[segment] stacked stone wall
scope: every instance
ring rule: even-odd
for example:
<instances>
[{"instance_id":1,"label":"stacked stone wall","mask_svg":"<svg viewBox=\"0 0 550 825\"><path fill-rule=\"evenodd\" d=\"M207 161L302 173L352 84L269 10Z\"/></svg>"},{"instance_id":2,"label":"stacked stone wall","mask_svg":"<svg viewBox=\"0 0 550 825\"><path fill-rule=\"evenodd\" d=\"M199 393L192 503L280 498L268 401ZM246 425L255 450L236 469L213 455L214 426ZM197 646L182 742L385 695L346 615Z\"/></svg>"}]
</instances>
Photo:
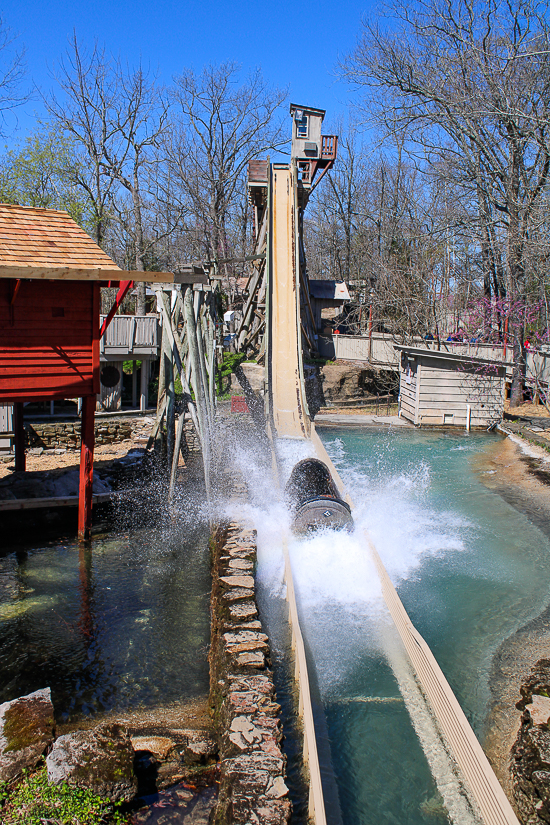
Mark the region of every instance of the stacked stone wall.
<instances>
[{"instance_id":1,"label":"stacked stone wall","mask_svg":"<svg viewBox=\"0 0 550 825\"><path fill-rule=\"evenodd\" d=\"M218 531L213 542L212 637L210 656L211 708L219 736L221 771L220 792L214 820L215 825L224 825L261 823L265 825L285 825L290 820L291 806L285 781L285 759L281 750L282 733L271 670L268 637L264 634L257 607L255 594L256 532L243 524L232 523Z\"/></svg>"},{"instance_id":2,"label":"stacked stone wall","mask_svg":"<svg viewBox=\"0 0 550 825\"><path fill-rule=\"evenodd\" d=\"M25 423L26 445L29 449L57 450L55 449L79 451L80 447L81 425L80 420L68 422ZM152 426L152 419L144 420L140 418L124 419L96 419L95 428L95 442L96 446L121 442L132 439L146 443L149 434ZM194 427L191 421L187 421L184 427L185 443L185 452L190 453L200 452L200 443Z\"/></svg>"},{"instance_id":3,"label":"stacked stone wall","mask_svg":"<svg viewBox=\"0 0 550 825\"><path fill-rule=\"evenodd\" d=\"M550 821L550 659L541 659L534 666L520 687L522 698L515 706L522 711L521 723L516 740L511 750L510 768L514 800L522 822L528 825L547 825Z\"/></svg>"},{"instance_id":4,"label":"stacked stone wall","mask_svg":"<svg viewBox=\"0 0 550 825\"><path fill-rule=\"evenodd\" d=\"M81 421L69 422L26 423L26 444L31 448L79 450L80 446ZM116 443L132 438L133 432L131 422L122 420L100 421L95 422L95 441L96 445Z\"/></svg>"}]
</instances>

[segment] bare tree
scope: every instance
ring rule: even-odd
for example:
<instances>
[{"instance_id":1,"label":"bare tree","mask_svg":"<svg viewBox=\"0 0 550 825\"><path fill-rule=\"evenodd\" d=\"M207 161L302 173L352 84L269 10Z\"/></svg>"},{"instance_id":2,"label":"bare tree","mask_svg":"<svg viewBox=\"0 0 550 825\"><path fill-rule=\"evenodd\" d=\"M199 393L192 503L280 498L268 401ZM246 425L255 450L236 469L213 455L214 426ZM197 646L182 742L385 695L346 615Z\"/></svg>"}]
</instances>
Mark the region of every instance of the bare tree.
<instances>
[{"instance_id":1,"label":"bare tree","mask_svg":"<svg viewBox=\"0 0 550 825\"><path fill-rule=\"evenodd\" d=\"M339 135L338 150L338 163L327 175L327 185L318 188L310 205L309 216L305 219L311 241L308 258L317 270L316 277L324 277L348 282L361 280L361 263L357 256L357 237L366 219L365 212L366 196L369 180L367 151L356 123L345 124L340 122L333 131ZM314 262L319 253L325 258L323 264L315 266Z\"/></svg>"},{"instance_id":2,"label":"bare tree","mask_svg":"<svg viewBox=\"0 0 550 825\"><path fill-rule=\"evenodd\" d=\"M0 20L0 135L5 136L6 114L29 100L29 92L23 89L23 82L25 74L24 50L15 48L16 37L12 33L1 17Z\"/></svg>"},{"instance_id":3,"label":"bare tree","mask_svg":"<svg viewBox=\"0 0 550 825\"><path fill-rule=\"evenodd\" d=\"M343 67L348 79L379 95L384 90L383 106L391 108L392 120L408 131L409 139L421 145L426 158L453 157L456 174L466 183L476 182L480 221L484 222L487 229L503 234L503 281L506 292L521 304L525 298L530 224L538 201L548 181L550 166L548 131L550 123L550 62L549 31L544 8L531 0L512 0L505 4L490 0L421 0L413 6L400 0L391 7L392 27L385 30L375 24L366 22L361 43ZM520 325L515 324L514 355L517 366L512 387L512 404L520 401L525 360ZM487 234L481 244L488 265L494 245ZM377 108L373 94L369 94L369 108ZM498 271L498 261L490 264ZM385 119L379 107L378 118Z\"/></svg>"},{"instance_id":4,"label":"bare tree","mask_svg":"<svg viewBox=\"0 0 550 825\"><path fill-rule=\"evenodd\" d=\"M87 192L95 212L96 241L101 244L104 240L106 223L116 221L122 228L131 246L131 265L138 271L145 271L147 257L162 238L173 230L180 219L182 210L171 211L169 224L163 223L160 232L158 222L147 213L156 210L162 158L157 152L168 125L168 105L155 82L140 65L135 71L109 57L96 45L90 55L83 53L74 35L67 58L61 65L58 81L64 94L61 100L51 96L47 102L48 110L57 123L82 149L83 154L89 159L89 173L78 178L79 185ZM145 283L140 283L137 289L136 312L145 313Z\"/></svg>"},{"instance_id":5,"label":"bare tree","mask_svg":"<svg viewBox=\"0 0 550 825\"><path fill-rule=\"evenodd\" d=\"M175 79L175 85L171 95L175 110L176 123L168 144L173 175L177 177L194 215L196 233L202 236L205 256L214 261L230 257L228 238L228 222L239 211L236 202L242 198L244 174L250 160L267 151L281 146L287 142L286 129L281 123L280 108L286 97L286 92L268 87L259 70L241 83L239 68L234 62L206 66L200 75L187 71Z\"/></svg>"}]
</instances>

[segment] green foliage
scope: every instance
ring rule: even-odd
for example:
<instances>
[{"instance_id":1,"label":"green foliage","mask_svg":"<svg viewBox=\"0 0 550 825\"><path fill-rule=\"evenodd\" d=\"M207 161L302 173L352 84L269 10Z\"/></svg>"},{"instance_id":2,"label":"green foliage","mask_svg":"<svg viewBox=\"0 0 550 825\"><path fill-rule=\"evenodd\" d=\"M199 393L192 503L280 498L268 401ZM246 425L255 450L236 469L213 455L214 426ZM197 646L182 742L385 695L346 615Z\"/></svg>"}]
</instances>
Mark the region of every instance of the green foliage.
<instances>
[{"instance_id":1,"label":"green foliage","mask_svg":"<svg viewBox=\"0 0 550 825\"><path fill-rule=\"evenodd\" d=\"M44 821L54 822L58 825L122 825L130 820L121 811L121 804L103 799L90 791L71 787L67 784L50 785L47 780L47 772L45 767L31 775L25 774L22 781L9 793L4 782L0 789L0 803L2 807L2 822L6 825L41 825Z\"/></svg>"},{"instance_id":2,"label":"green foliage","mask_svg":"<svg viewBox=\"0 0 550 825\"><path fill-rule=\"evenodd\" d=\"M241 363L247 359L244 353L225 353L222 362L218 367L216 378L217 390L217 396L222 399L228 395L230 376Z\"/></svg>"},{"instance_id":3,"label":"green foliage","mask_svg":"<svg viewBox=\"0 0 550 825\"><path fill-rule=\"evenodd\" d=\"M123 361L123 372L128 375L132 374L134 370L134 364L137 371L140 368L142 363L139 359L135 361Z\"/></svg>"},{"instance_id":4,"label":"green foliage","mask_svg":"<svg viewBox=\"0 0 550 825\"><path fill-rule=\"evenodd\" d=\"M92 231L93 221L88 201L77 184L80 161L70 140L54 131L40 131L26 138L18 149L9 151L0 158L0 202L45 208L65 210L85 231Z\"/></svg>"},{"instance_id":5,"label":"green foliage","mask_svg":"<svg viewBox=\"0 0 550 825\"><path fill-rule=\"evenodd\" d=\"M323 366L327 364L331 364L336 363L336 359L325 358L319 357L317 358L313 357L309 357L304 359L304 363L308 365L319 365Z\"/></svg>"}]
</instances>

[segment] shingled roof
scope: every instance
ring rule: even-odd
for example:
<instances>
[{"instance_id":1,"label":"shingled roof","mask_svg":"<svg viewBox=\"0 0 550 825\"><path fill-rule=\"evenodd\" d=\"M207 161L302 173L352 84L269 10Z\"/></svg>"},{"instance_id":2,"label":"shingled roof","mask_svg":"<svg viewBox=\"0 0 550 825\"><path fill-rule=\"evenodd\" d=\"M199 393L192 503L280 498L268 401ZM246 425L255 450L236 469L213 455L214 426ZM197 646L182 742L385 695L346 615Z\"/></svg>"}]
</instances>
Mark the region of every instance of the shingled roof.
<instances>
[{"instance_id":1,"label":"shingled roof","mask_svg":"<svg viewBox=\"0 0 550 825\"><path fill-rule=\"evenodd\" d=\"M115 263L66 212L54 210L14 205L0 204L0 266L33 267L57 267L83 269L97 269L120 270Z\"/></svg>"},{"instance_id":2,"label":"shingled roof","mask_svg":"<svg viewBox=\"0 0 550 825\"><path fill-rule=\"evenodd\" d=\"M0 204L0 278L85 280L108 281L130 280L163 283L174 283L173 273L157 272L132 272L121 270L116 264L65 211L6 204Z\"/></svg>"}]
</instances>

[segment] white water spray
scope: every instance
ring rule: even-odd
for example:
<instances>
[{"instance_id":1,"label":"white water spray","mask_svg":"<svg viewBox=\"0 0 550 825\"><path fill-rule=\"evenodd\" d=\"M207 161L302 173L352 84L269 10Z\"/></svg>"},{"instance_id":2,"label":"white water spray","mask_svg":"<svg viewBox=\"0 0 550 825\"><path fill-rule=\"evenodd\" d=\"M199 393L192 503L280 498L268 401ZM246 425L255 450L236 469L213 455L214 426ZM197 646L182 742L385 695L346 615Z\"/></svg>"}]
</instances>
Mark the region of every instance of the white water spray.
<instances>
[{"instance_id":1,"label":"white water spray","mask_svg":"<svg viewBox=\"0 0 550 825\"><path fill-rule=\"evenodd\" d=\"M289 513L272 480L250 460L251 456L243 450L235 459L247 481L252 500L237 514L252 520L258 532L258 574L261 585L277 599L284 597L282 535L287 536L303 632L312 653L322 699L344 701L342 691L347 676L364 656L380 652L390 664L431 770L450 817L458 825L473 825L477 820L466 799L455 768L442 743L439 733L411 671L397 634L392 630L381 592L379 579L363 538L363 528L367 527L395 584L412 576L427 558L466 549L460 535L467 523L450 513L433 513L423 501L430 484L428 465L420 464L398 475L382 472L376 485L365 474L346 467L342 473L356 505L354 516L356 528L352 534L318 531L306 540L291 538ZM283 486L296 462L315 454L309 442L286 439L278 442L278 460ZM337 440L328 445L332 460L341 465L344 458L343 445Z\"/></svg>"}]
</instances>

